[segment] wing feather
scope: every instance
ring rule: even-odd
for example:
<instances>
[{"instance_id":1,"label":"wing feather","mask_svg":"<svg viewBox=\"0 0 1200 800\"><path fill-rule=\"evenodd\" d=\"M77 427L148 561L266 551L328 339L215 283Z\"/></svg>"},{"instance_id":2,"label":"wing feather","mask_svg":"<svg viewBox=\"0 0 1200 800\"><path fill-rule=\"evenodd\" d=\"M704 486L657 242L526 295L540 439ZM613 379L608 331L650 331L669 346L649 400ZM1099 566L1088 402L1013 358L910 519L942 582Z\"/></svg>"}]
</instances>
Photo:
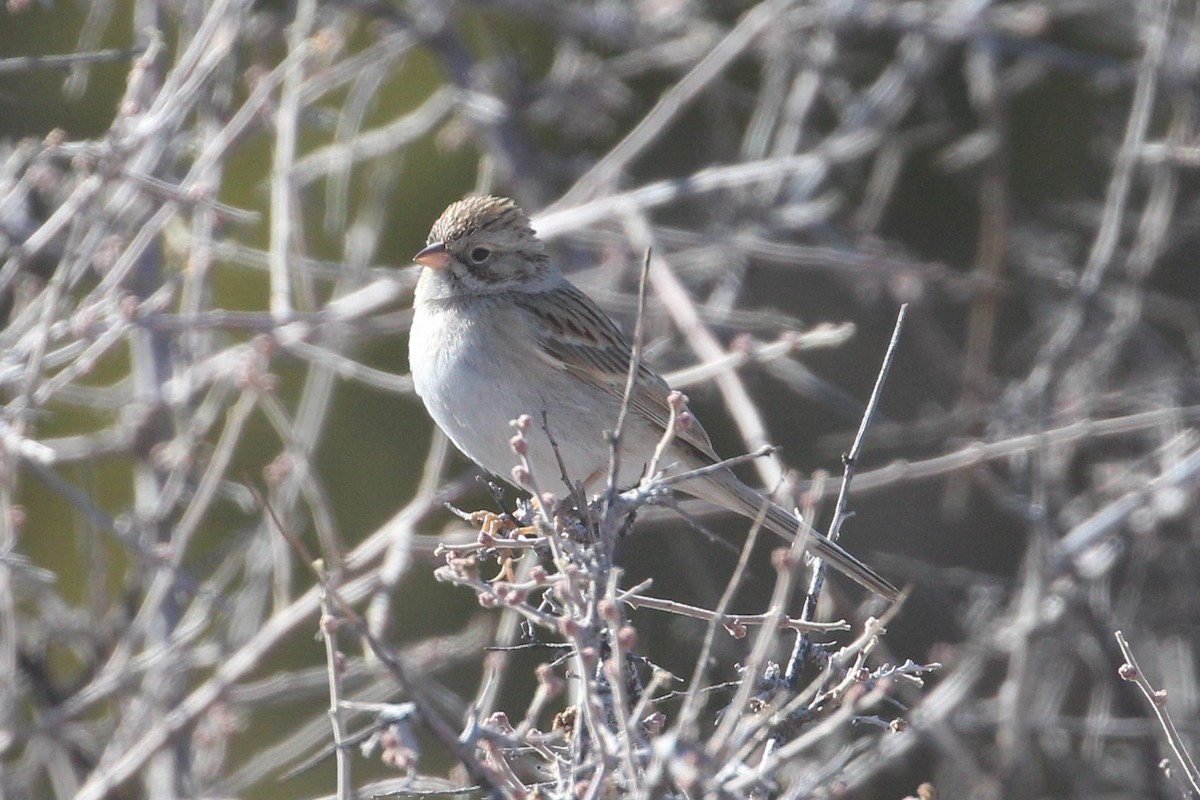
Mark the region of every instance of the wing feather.
<instances>
[{"instance_id":1,"label":"wing feather","mask_svg":"<svg viewBox=\"0 0 1200 800\"><path fill-rule=\"evenodd\" d=\"M566 280L545 294L518 293L516 301L537 320L541 353L552 363L618 398L624 393L632 351L631 344L614 322L587 295ZM640 365L630 403L630 410L665 430L669 420L667 396L671 390L667 383L643 361ZM699 456L712 461L718 460L708 436L697 420L678 435L677 439L693 447Z\"/></svg>"}]
</instances>

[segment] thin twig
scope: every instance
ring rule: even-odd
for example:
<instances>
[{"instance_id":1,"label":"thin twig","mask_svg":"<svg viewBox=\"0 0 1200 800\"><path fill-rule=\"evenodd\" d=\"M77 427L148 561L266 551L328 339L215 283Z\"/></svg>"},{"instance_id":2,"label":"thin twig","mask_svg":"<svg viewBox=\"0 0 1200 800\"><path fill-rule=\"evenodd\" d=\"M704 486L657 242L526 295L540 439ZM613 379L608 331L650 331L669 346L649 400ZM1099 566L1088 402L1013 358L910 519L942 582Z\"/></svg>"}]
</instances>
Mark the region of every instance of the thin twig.
<instances>
[{"instance_id":1,"label":"thin twig","mask_svg":"<svg viewBox=\"0 0 1200 800\"><path fill-rule=\"evenodd\" d=\"M904 303L900 308L894 328L873 388L857 432L848 453L844 458L844 472L833 516L826 535L829 540L837 542L841 527L848 515L848 492L855 473L867 431L873 419L898 346L908 306ZM817 558L800 618L807 621L815 620L818 600L823 586L825 564ZM798 680L800 668L807 661L811 647L811 640L805 633L799 633L786 672L785 683L793 687Z\"/></svg>"},{"instance_id":2,"label":"thin twig","mask_svg":"<svg viewBox=\"0 0 1200 800\"><path fill-rule=\"evenodd\" d=\"M1200 796L1200 772L1187 749L1167 709L1167 690L1155 690L1138 665L1130 646L1120 630L1113 634L1126 661L1119 669L1120 678L1136 684L1148 702L1151 710L1154 714L1178 763L1185 774L1193 792Z\"/></svg>"},{"instance_id":3,"label":"thin twig","mask_svg":"<svg viewBox=\"0 0 1200 800\"><path fill-rule=\"evenodd\" d=\"M652 251L648 248L645 254L639 281L637 308L630 358L619 413L611 435L606 508L612 509L618 488L618 474L620 466L620 447L629 408L639 377L644 339L646 291L650 267Z\"/></svg>"},{"instance_id":4,"label":"thin twig","mask_svg":"<svg viewBox=\"0 0 1200 800\"><path fill-rule=\"evenodd\" d=\"M844 620L829 622L807 622L797 618L785 617L777 619L774 615L762 613L754 614L738 614L727 612L721 612L720 607L712 610L671 600L651 597L643 594L625 592L618 597L634 609L651 609L715 623L728 629L732 635L737 636L740 628L765 625L769 623L776 624L781 629L803 630L825 632L838 632L851 630L850 625Z\"/></svg>"},{"instance_id":5,"label":"thin twig","mask_svg":"<svg viewBox=\"0 0 1200 800\"><path fill-rule=\"evenodd\" d=\"M119 49L109 49L87 52L47 55L20 56L0 59L0 74L41 69L52 69L73 68L77 66L125 61L141 56L145 51L145 46Z\"/></svg>"},{"instance_id":6,"label":"thin twig","mask_svg":"<svg viewBox=\"0 0 1200 800\"><path fill-rule=\"evenodd\" d=\"M322 611L319 626L325 646L330 702L329 715L333 733L333 742L337 775L336 780L336 800L353 800L354 794L352 778L352 758L346 742L347 737L342 696L342 674L344 666L344 657L338 646L338 617L330 598L330 592L325 588L331 577L327 573L321 585L320 600ZM319 562L313 565L318 573L325 573L325 567Z\"/></svg>"}]
</instances>

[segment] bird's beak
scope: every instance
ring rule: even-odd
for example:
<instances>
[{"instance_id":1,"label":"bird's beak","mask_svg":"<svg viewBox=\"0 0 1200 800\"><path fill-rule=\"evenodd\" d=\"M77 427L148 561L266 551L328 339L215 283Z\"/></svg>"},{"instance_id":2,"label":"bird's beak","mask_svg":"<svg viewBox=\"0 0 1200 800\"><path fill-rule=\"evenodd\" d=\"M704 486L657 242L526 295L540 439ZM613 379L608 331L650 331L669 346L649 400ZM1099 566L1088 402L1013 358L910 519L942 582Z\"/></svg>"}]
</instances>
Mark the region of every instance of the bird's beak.
<instances>
[{"instance_id":1,"label":"bird's beak","mask_svg":"<svg viewBox=\"0 0 1200 800\"><path fill-rule=\"evenodd\" d=\"M450 266L451 258L443 243L438 242L430 245L424 248L413 257L414 262L428 268L441 270Z\"/></svg>"}]
</instances>

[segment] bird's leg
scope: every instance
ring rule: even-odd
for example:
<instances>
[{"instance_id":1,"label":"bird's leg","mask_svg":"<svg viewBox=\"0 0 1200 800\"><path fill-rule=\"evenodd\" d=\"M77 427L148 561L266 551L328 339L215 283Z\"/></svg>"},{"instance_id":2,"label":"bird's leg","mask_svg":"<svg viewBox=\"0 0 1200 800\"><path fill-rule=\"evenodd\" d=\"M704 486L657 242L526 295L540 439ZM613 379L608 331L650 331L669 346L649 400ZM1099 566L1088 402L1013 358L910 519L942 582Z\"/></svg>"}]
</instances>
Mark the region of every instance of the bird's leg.
<instances>
[{"instance_id":1,"label":"bird's leg","mask_svg":"<svg viewBox=\"0 0 1200 800\"><path fill-rule=\"evenodd\" d=\"M478 528L481 540L511 539L537 535L536 526L519 526L516 520L508 513L500 514L488 511L475 511L470 516L470 523ZM496 555L501 567L500 572L489 582L515 581L513 563L518 556L511 548L497 548Z\"/></svg>"}]
</instances>

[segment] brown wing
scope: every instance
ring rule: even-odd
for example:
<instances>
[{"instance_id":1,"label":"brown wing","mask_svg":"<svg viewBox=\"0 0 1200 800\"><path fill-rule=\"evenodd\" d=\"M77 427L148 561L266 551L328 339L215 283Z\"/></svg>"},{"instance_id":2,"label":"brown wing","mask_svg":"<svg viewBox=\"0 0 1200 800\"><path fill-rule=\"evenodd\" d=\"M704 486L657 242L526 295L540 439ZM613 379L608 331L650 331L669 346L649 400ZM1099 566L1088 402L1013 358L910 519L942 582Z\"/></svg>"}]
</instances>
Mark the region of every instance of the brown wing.
<instances>
[{"instance_id":1,"label":"brown wing","mask_svg":"<svg viewBox=\"0 0 1200 800\"><path fill-rule=\"evenodd\" d=\"M546 295L517 294L515 301L538 320L543 335L539 336L539 344L544 355L554 364L618 398L623 397L631 356L631 344L613 321L585 294L566 280ZM671 387L643 361L640 365L630 403L630 410L664 429L670 420L667 399ZM696 420L693 425L678 434L678 439L694 448L702 459L718 460L707 434Z\"/></svg>"}]
</instances>

